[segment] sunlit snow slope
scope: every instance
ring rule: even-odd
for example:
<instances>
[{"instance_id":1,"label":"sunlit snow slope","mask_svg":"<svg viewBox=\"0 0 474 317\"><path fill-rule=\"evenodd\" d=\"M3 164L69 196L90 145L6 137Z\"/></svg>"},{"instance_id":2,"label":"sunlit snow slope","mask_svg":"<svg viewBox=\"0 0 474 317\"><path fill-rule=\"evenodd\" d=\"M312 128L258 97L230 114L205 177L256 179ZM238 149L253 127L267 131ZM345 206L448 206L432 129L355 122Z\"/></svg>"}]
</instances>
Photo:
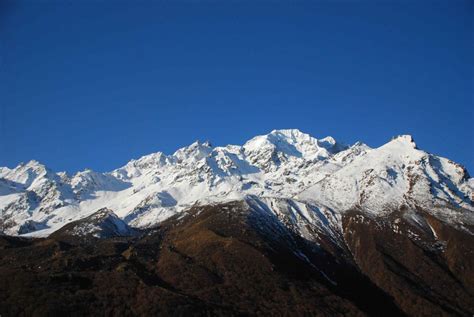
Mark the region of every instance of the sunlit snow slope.
<instances>
[{"instance_id":1,"label":"sunlit snow slope","mask_svg":"<svg viewBox=\"0 0 474 317\"><path fill-rule=\"evenodd\" d=\"M258 136L239 146L213 147L208 143L196 142L169 155L158 152L131 161L124 166L108 173L97 173L89 169L72 175L54 172L38 162L32 161L12 169L0 167L0 232L16 235L47 235L66 224L89 216L103 208L111 210L129 226L142 228L152 226L196 204L204 204L249 198L267 203L273 199L296 203L309 213L308 219L318 218L317 209L336 215L357 207L374 214L385 214L399 208L426 208L441 218L453 223L473 225L473 195L474 181L463 167L449 160L419 150L410 136L400 136L374 150L359 142L349 147L329 137L317 139L297 130L275 130L266 135ZM285 207L301 214L298 208Z\"/></svg>"}]
</instances>

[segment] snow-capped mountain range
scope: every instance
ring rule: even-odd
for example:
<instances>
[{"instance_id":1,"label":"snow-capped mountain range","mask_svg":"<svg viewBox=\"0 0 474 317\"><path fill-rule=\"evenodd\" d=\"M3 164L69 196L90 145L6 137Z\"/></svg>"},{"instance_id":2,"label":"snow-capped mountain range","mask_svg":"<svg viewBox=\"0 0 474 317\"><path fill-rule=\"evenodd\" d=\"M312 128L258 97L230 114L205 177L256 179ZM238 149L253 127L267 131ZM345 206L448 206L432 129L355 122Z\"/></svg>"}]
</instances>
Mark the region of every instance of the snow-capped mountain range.
<instances>
[{"instance_id":1,"label":"snow-capped mountain range","mask_svg":"<svg viewBox=\"0 0 474 317\"><path fill-rule=\"evenodd\" d=\"M46 236L68 223L89 217L101 209L113 211L121 225L140 228L151 227L193 206L236 200L246 200L273 207L284 202L286 213L304 224L331 218L337 223L338 215L355 208L374 216L387 214L395 210L422 208L440 219L467 229L474 224L474 180L461 165L418 149L410 135L398 136L379 148L371 148L360 142L350 146L338 142L331 137L317 139L298 130L275 130L265 135L254 137L242 146L213 147L208 143L196 142L169 155L159 152L144 156L108 173L100 173L88 170L69 175L63 172L56 173L35 160L12 168L0 167L0 232L11 235Z\"/></svg>"}]
</instances>

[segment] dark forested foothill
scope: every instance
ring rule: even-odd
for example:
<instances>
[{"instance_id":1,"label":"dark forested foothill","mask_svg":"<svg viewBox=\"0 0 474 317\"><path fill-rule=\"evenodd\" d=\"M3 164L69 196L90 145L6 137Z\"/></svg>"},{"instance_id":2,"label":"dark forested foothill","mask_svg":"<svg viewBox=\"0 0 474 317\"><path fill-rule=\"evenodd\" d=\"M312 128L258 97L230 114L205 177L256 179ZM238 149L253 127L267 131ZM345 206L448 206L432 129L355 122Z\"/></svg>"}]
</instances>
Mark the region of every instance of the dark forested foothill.
<instances>
[{"instance_id":1,"label":"dark forested foothill","mask_svg":"<svg viewBox=\"0 0 474 317\"><path fill-rule=\"evenodd\" d=\"M443 236L444 245L437 245L421 232L415 232L420 239L416 240L403 233L416 229L405 223L399 223L400 233L393 232L389 218L384 226L355 211L347 213L343 220L345 246L338 245L329 237L322 236L318 243L307 241L241 202L225 204L193 208L183 217L174 217L157 227L129 237L112 236L100 239L90 236L74 239L67 230L59 231L48 238L32 239L4 236L0 237L0 312L2 316L89 315L221 315L226 316L235 315L396 316L410 315L414 316L445 315L469 316L474 312L472 236L431 219Z\"/></svg>"}]
</instances>

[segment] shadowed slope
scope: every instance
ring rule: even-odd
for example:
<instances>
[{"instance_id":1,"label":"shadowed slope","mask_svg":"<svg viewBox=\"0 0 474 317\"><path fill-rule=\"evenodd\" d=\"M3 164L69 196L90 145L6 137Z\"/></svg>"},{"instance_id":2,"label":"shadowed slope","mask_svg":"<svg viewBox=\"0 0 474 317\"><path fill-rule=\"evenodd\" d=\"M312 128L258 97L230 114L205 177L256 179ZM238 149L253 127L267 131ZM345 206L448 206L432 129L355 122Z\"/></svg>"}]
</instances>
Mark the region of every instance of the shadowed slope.
<instances>
[{"instance_id":1,"label":"shadowed slope","mask_svg":"<svg viewBox=\"0 0 474 317\"><path fill-rule=\"evenodd\" d=\"M142 315L156 314L173 315L204 315L279 314L332 316L337 315L399 315L400 312L385 293L377 288L348 262L341 261L323 249L294 235L275 218L270 218L244 201L192 208L183 218L174 217L140 237L115 237L104 239L74 240L58 234L47 239L29 240L2 237L0 261L0 277L1 283L0 311L4 316L37 314L42 315L61 313L84 314L111 313L121 315L135 314Z\"/></svg>"}]
</instances>

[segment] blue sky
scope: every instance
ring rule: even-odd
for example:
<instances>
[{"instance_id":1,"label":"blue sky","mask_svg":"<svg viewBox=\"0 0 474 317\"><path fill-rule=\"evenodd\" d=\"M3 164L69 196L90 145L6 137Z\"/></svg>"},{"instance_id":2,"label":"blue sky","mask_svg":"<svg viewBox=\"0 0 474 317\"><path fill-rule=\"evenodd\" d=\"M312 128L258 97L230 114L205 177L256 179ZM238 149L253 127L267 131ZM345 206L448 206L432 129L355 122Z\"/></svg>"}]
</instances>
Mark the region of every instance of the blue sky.
<instances>
[{"instance_id":1,"label":"blue sky","mask_svg":"<svg viewBox=\"0 0 474 317\"><path fill-rule=\"evenodd\" d=\"M316 137L332 136L346 144L360 140L372 146L379 146L397 134L412 134L420 148L447 157L464 165L474 174L473 45L474 2L470 1L228 1L224 2L210 1L25 1L20 0L0 3L0 166L16 166L19 162L37 159L55 170L77 171L88 167L102 172L124 165L129 159L157 151L169 153L198 139L209 140L215 145L240 144L253 136L281 128L297 128Z\"/></svg>"}]
</instances>

